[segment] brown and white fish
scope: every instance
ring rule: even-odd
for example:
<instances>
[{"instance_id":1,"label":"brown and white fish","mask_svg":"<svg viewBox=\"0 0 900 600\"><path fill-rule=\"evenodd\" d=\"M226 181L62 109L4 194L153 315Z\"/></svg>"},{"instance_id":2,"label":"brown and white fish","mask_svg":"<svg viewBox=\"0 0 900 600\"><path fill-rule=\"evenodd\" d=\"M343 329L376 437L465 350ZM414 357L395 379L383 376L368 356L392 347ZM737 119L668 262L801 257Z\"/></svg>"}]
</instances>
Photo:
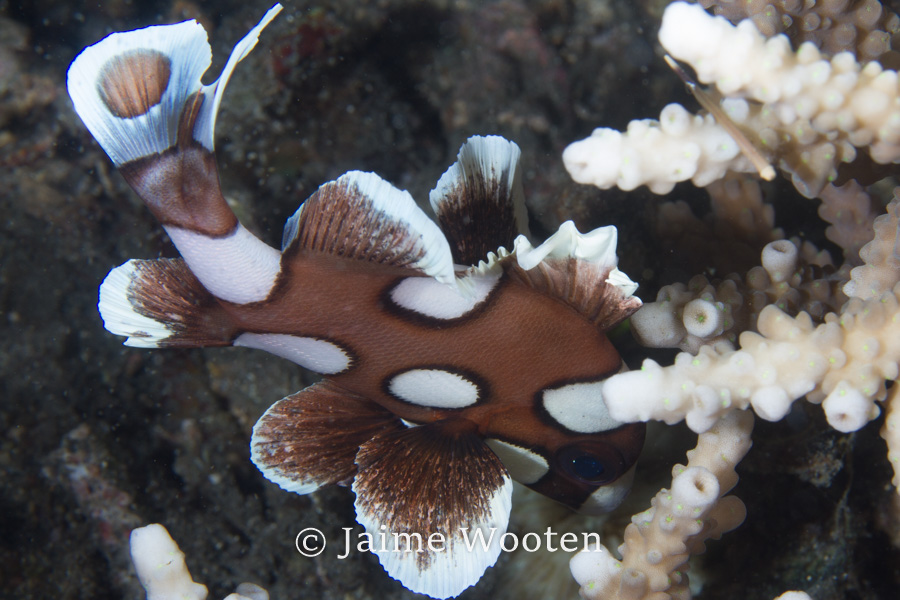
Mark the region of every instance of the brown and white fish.
<instances>
[{"instance_id":1,"label":"brown and white fish","mask_svg":"<svg viewBox=\"0 0 900 600\"><path fill-rule=\"evenodd\" d=\"M137 347L245 346L265 350L326 376L323 381L275 403L260 419L252 433L252 459L266 477L289 491L307 494L326 484L352 482L358 520L372 536L399 534L441 535L445 546L408 552L374 549L386 571L412 590L438 598L453 597L476 582L497 559L509 516L513 479L577 510L607 511L626 495L644 436L644 424L623 424L609 417L601 392L602 381L622 368L622 361L604 333L640 307L632 282L616 268L616 229L605 226L582 236L569 221L537 248L527 241L518 146L500 137L472 137L429 196L438 222L431 221L410 196L374 174L354 171L322 185L286 224L281 251L267 245L240 224L221 194L213 149L216 113L228 78L281 7L277 4L235 48L218 81L203 86L200 79L212 61L205 30L194 21L113 34L82 52L69 68L68 88L77 113L129 183L157 217L181 254L181 259L133 260L112 270L100 288L99 309L107 329ZM464 541L480 529L491 544L468 548Z\"/></svg>"}]
</instances>

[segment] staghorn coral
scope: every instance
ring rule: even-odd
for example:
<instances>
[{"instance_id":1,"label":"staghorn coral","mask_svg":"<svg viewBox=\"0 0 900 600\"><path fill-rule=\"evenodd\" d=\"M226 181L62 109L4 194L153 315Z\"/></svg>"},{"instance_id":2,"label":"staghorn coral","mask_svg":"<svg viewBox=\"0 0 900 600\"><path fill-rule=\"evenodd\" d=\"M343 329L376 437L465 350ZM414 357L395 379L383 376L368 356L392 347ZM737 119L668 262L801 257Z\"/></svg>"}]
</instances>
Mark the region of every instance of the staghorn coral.
<instances>
[{"instance_id":1,"label":"staghorn coral","mask_svg":"<svg viewBox=\"0 0 900 600\"><path fill-rule=\"evenodd\" d=\"M851 265L861 264L860 249L871 239L874 221L877 215L873 208L870 196L854 179L841 186L826 185L818 196L823 201L817 212L821 218L831 224L826 230L826 237L842 248L846 262Z\"/></svg>"},{"instance_id":2,"label":"staghorn coral","mask_svg":"<svg viewBox=\"0 0 900 600\"><path fill-rule=\"evenodd\" d=\"M844 287L844 291L847 295L868 299L879 296L892 287L900 275L900 249L900 199L899 190L895 190L895 197L887 206L887 214L874 219L874 238L859 250L859 256L865 264L851 270L851 279Z\"/></svg>"},{"instance_id":3,"label":"staghorn coral","mask_svg":"<svg viewBox=\"0 0 900 600\"><path fill-rule=\"evenodd\" d=\"M801 591L787 591L780 595L774 600L812 600L810 596L806 593Z\"/></svg>"},{"instance_id":4,"label":"staghorn coral","mask_svg":"<svg viewBox=\"0 0 900 600\"><path fill-rule=\"evenodd\" d=\"M755 330L758 315L766 306L773 305L793 315L800 309L820 320L828 310L837 310L843 297L837 288L840 281L825 276L826 272L834 270L829 253L817 250L808 242L799 245L799 240L777 240L766 245L761 252L761 265L751 268L744 279L732 275L713 286L704 275L696 275L686 284L676 283L664 286L659 291L655 302L647 303L631 319L634 335L641 344L650 347L676 347L696 355L701 346L723 342L733 345L741 331Z\"/></svg>"},{"instance_id":5,"label":"staghorn coral","mask_svg":"<svg viewBox=\"0 0 900 600\"><path fill-rule=\"evenodd\" d=\"M895 487L900 488L900 400L897 399L900 394L900 387L896 386L891 388L888 398L885 402L886 410L884 425L880 432L882 437L886 441L888 448L888 458L894 471L894 477L892 482Z\"/></svg>"},{"instance_id":6,"label":"staghorn coral","mask_svg":"<svg viewBox=\"0 0 900 600\"><path fill-rule=\"evenodd\" d=\"M847 432L859 429L880 414L874 401L886 398L885 379L896 380L900 355L900 284L891 292L867 301L852 299L839 315L830 312L817 328L806 312L792 318L772 304L761 310L757 325L759 333L746 331L739 336L740 350L706 345L695 355L684 353L677 355L674 365L665 368L648 358L640 369L612 377L604 384L603 395L614 417L626 422L653 419L674 423L684 419L692 430L703 432L725 414L751 406L764 419L775 421L782 419L794 401L804 396L816 403L822 402L829 422L836 430Z\"/></svg>"},{"instance_id":7,"label":"staghorn coral","mask_svg":"<svg viewBox=\"0 0 900 600\"><path fill-rule=\"evenodd\" d=\"M701 83L712 83L725 98L720 106L757 147L791 177L796 189L809 198L817 195L826 183L836 180L838 165L855 161L858 147L866 147L876 163L892 163L900 158L900 110L897 74L874 61L862 66L850 52L839 53L829 60L812 43L802 44L795 54L785 35L766 39L749 20L735 27L723 18L710 17L701 7L676 1L666 9L659 35L661 44L672 56L693 66ZM689 180L702 188L730 171L747 172L754 170L733 139L711 116L689 115L681 105L671 104L664 108L658 120L631 121L625 133L598 127L589 138L568 146L562 158L574 180L604 188L614 185L626 190L645 184L655 193L668 193L677 182Z\"/></svg>"},{"instance_id":8,"label":"staghorn coral","mask_svg":"<svg viewBox=\"0 0 900 600\"><path fill-rule=\"evenodd\" d=\"M843 432L857 429L879 414L873 402L885 399L885 379L895 380L900 348L895 348L900 272L895 257L897 223L891 215L875 219L876 240L858 251L866 265L856 268L845 292L862 297L845 304L839 316L823 309L836 308L844 301L823 279L813 278L804 312L792 318L781 309L801 308L796 245L784 240L771 243L763 250L762 267L747 273L747 286L763 294L738 293L733 279L715 289L696 278L689 287L676 285L661 289L660 302L648 305L648 315L634 317L638 337L658 346L680 345L698 355L680 354L672 367L663 368L649 359L641 370L612 377L604 386L604 394L614 414L626 420L660 419L670 423L686 418L690 428L703 432L729 411L753 406L762 417L775 421L783 417L794 400L805 395L824 404L830 423ZM794 55L785 36L765 39L748 20L735 27L723 19L710 17L700 8L677 1L667 8L660 33L661 43L678 58L689 61L702 81L714 81L721 93L755 98L762 103L759 113L772 113L785 123L810 118L820 127L812 137L797 136L792 142L802 147L791 160L809 163L820 137L867 147L876 159L891 161L899 157L900 117L889 98L898 95L897 74L871 62L861 71L852 54L842 53L830 63L820 60L813 44L804 44ZM598 129L593 137L568 147L564 159L574 178L605 187L616 181L627 190L637 182L633 170L625 180L594 171L596 157L586 155L594 141L617 133ZM859 232L838 234L836 225L843 221L832 203L822 211L832 216L832 236L844 241L848 255L858 243ZM638 143L672 128L672 118L657 124L640 121ZM664 154L656 160L651 178L662 172L685 174L686 170ZM648 163L649 150L634 146L638 161L625 152L620 164L635 168ZM692 117L670 105L666 110L677 115L680 124L706 122L710 117ZM750 314L742 319L735 311L746 294L752 298ZM713 344L740 333L740 350ZM674 180L653 180L657 190L674 184ZM693 182L710 184L705 174ZM691 39L704 39L707 44L694 44ZM800 184L799 191L806 193L811 189ZM867 216L854 226L863 227ZM830 281L841 281L840 273Z\"/></svg>"},{"instance_id":9,"label":"staghorn coral","mask_svg":"<svg viewBox=\"0 0 900 600\"><path fill-rule=\"evenodd\" d=\"M749 18L764 36L769 37L783 33L789 38L795 47L807 41L813 43L821 50L831 55L850 50L861 60L884 60L886 54L892 50L892 36L900 30L900 18L893 12L885 8L876 0L828 0L813 2L798 0L700 0L699 4L706 8L713 7L716 14L735 22Z\"/></svg>"},{"instance_id":10,"label":"staghorn coral","mask_svg":"<svg viewBox=\"0 0 900 600\"><path fill-rule=\"evenodd\" d=\"M147 594L147 600L205 600L208 594L206 586L194 582L186 566L183 553L162 524L152 524L132 530L130 537L131 553L136 573ZM255 584L249 583L239 584L235 592L227 596L224 600L268 600L269 596L266 590Z\"/></svg>"},{"instance_id":11,"label":"staghorn coral","mask_svg":"<svg viewBox=\"0 0 900 600\"><path fill-rule=\"evenodd\" d=\"M582 551L572 559L570 564L573 575L581 586L581 595L588 600L631 600L641 598L656 600L672 597L690 597L686 572L689 555L703 553L706 539L716 539L743 522L746 512L742 501L734 496L725 496L737 483L738 477L734 469L750 448L753 417L747 413L733 413L706 432L699 435L696 448L688 452L688 465L675 465L670 489L663 489L651 500L652 508L634 516L625 531L625 540L620 549L622 560L616 560L606 547L599 545Z\"/></svg>"},{"instance_id":12,"label":"staghorn coral","mask_svg":"<svg viewBox=\"0 0 900 600\"><path fill-rule=\"evenodd\" d=\"M565 165L574 180L580 183L588 183L604 189L615 186L627 192L645 184L653 193L662 194L670 192L678 182L690 180L698 187L703 187L725 176L726 172L752 172L754 168L748 159L740 153L738 145L711 115L690 115L680 104L669 104L662 110L658 121L648 119L631 121L624 133L607 128L596 128L591 136L567 147L563 155ZM723 107L736 121L745 121L737 113L748 113L747 104L738 102L723 103Z\"/></svg>"},{"instance_id":13,"label":"staghorn coral","mask_svg":"<svg viewBox=\"0 0 900 600\"><path fill-rule=\"evenodd\" d=\"M688 272L702 272L726 274L744 272L759 264L759 256L765 244L784 238L784 231L775 225L774 207L765 201L759 182L749 175L729 173L724 178L709 185L705 190L709 197L710 212L701 218L695 215L693 207L683 200L662 202L656 209L653 219L652 229L663 248L678 248L682 250L683 268Z\"/></svg>"},{"instance_id":14,"label":"staghorn coral","mask_svg":"<svg viewBox=\"0 0 900 600\"><path fill-rule=\"evenodd\" d=\"M809 241L773 239L762 252L762 265L712 282L702 275L666 286L631 319L636 339L646 346L682 348L669 367L647 358L640 370L616 374L605 382L602 393L612 415L624 421L659 420L671 424L683 421L702 436L750 408L767 421L784 420L798 398L821 405L829 425L841 433L857 431L886 411L882 432L895 473L894 486L900 485L900 444L896 381L900 367L900 264L898 247L897 194L880 217L880 205L858 181L834 187L840 167L864 154L893 174L900 159L900 88L896 72L887 70L894 54L884 36L897 30L898 18L875 2L777 2L777 7L754 2L722 2L719 11L732 15L745 10L758 16L734 26L691 5L676 1L666 9L659 39L666 51L694 68L701 82L712 83L725 113L806 198L820 197L819 215L830 224L825 236L844 252L835 266ZM694 115L671 103L656 120L631 121L624 132L603 128L565 149L564 162L576 182L630 190L644 184L654 193L667 193L683 180L709 189L734 173L751 173L755 168L710 114ZM571 564L584 597L691 598L691 590L679 583L679 567L662 560L672 555L670 541L626 534L621 563L604 551ZM733 247L680 201L660 205L661 231L687 230L705 235L711 247ZM765 239L775 221L752 200L746 200L751 227L732 226L736 238L757 227L756 244ZM713 213L712 222L740 223L740 212ZM634 571L635 556L654 557ZM762 34L752 23L769 21ZM784 597L808 597L804 592L789 592Z\"/></svg>"},{"instance_id":15,"label":"staghorn coral","mask_svg":"<svg viewBox=\"0 0 900 600\"><path fill-rule=\"evenodd\" d=\"M707 190L710 196L712 212L715 219L714 234L721 240L737 237L749 243L760 244L783 237L782 232L774 226L774 208L764 201L762 192L757 182L749 177L727 177L708 185Z\"/></svg>"}]
</instances>

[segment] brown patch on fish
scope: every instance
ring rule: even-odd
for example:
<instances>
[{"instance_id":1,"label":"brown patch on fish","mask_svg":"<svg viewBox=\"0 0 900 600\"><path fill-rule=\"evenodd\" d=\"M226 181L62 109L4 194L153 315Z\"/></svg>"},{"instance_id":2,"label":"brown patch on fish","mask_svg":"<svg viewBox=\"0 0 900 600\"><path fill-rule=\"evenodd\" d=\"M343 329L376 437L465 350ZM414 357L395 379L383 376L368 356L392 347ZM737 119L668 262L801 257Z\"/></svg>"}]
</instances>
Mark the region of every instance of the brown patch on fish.
<instances>
[{"instance_id":1,"label":"brown patch on fish","mask_svg":"<svg viewBox=\"0 0 900 600\"><path fill-rule=\"evenodd\" d=\"M146 49L137 49L120 54L108 60L101 70L98 85L100 97L112 114L120 118L134 118L145 114L160 102L168 86L171 75L171 63L169 58L159 51Z\"/></svg>"}]
</instances>

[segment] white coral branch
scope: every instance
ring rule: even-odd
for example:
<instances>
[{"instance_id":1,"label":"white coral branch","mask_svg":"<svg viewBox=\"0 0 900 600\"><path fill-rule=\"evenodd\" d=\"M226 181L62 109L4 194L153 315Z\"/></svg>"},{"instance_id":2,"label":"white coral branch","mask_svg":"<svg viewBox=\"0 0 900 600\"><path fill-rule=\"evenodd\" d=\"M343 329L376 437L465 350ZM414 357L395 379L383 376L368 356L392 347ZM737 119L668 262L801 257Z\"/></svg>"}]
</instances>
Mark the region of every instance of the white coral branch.
<instances>
[{"instance_id":1,"label":"white coral branch","mask_svg":"<svg viewBox=\"0 0 900 600\"><path fill-rule=\"evenodd\" d=\"M131 531L131 553L136 572L141 583L147 593L147 600L205 600L208 594L206 586L194 582L187 568L183 553L162 524L152 524ZM254 584L244 583L239 585L235 593L228 595L225 600L268 600L268 593L262 588Z\"/></svg>"},{"instance_id":2,"label":"white coral branch","mask_svg":"<svg viewBox=\"0 0 900 600\"><path fill-rule=\"evenodd\" d=\"M865 264L851 269L851 280L842 288L847 296L868 299L879 296L894 286L900 279L900 198L895 191L895 196L887 207L887 214L874 218L874 238L859 250L859 256Z\"/></svg>"},{"instance_id":3,"label":"white coral branch","mask_svg":"<svg viewBox=\"0 0 900 600\"><path fill-rule=\"evenodd\" d=\"M713 83L725 98L721 107L762 152L779 160L779 166L790 173L799 192L814 198L826 183L834 179L838 163L855 160L857 147L867 147L874 161L884 164L900 161L900 85L896 71L885 70L875 60L862 67L851 53L843 52L828 60L810 43L803 44L795 54L784 34L766 39L749 19L735 26L721 17L712 17L698 5L676 2L666 7L659 35L660 43L672 56L693 66L701 83ZM702 188L730 171L751 172L753 168L726 131L709 116L693 116L678 105L668 105L657 120L631 121L625 133L603 128L595 130L591 137L570 145L563 154L564 163L574 180L604 188L615 185L626 191L645 184L655 193L668 193L676 182L690 180Z\"/></svg>"},{"instance_id":4,"label":"white coral branch","mask_svg":"<svg viewBox=\"0 0 900 600\"><path fill-rule=\"evenodd\" d=\"M885 402L886 408L886 416L884 425L880 432L882 438L886 441L888 448L888 459L894 471L894 477L892 482L900 495L900 386L895 385L891 390L888 400Z\"/></svg>"},{"instance_id":5,"label":"white coral branch","mask_svg":"<svg viewBox=\"0 0 900 600\"><path fill-rule=\"evenodd\" d=\"M651 508L633 517L625 532L625 540L620 549L622 560L617 560L602 544L584 550L571 559L570 567L577 582L582 586L581 594L585 599L654 600L673 597L678 592L687 592L687 576L684 572L690 555L705 552L705 539L719 539L721 534L741 525L746 513L743 503L734 496L722 497L738 482L734 467L745 455L751 446L750 435L754 419L749 413L732 413L707 432L699 435L697 447L688 453L688 464L674 466L671 489L662 489L651 501Z\"/></svg>"},{"instance_id":6,"label":"white coral branch","mask_svg":"<svg viewBox=\"0 0 900 600\"><path fill-rule=\"evenodd\" d=\"M900 288L898 284L891 292L867 301L852 299L840 314L828 313L823 324L816 327L806 312L792 318L773 305L762 310L757 324L759 333L745 332L739 337L740 349L704 346L696 356L680 353L672 366L662 367L652 359L645 360L640 370L613 375L603 386L603 395L613 417L624 422L661 420L671 424L683 420L695 431L704 432L725 414L751 406L764 420L779 420L785 416L794 401L806 395L814 402L822 402L831 427L844 432L857 430L880 414L875 401L885 399L885 380L897 379L900 356Z\"/></svg>"}]
</instances>

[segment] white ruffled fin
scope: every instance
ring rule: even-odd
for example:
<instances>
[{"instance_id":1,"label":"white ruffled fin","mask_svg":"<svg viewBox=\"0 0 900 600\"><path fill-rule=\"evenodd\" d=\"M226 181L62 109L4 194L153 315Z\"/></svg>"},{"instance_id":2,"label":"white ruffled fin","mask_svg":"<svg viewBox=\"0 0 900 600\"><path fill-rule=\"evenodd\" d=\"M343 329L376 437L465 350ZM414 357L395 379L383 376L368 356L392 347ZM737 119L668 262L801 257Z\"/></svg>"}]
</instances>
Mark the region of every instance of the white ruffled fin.
<instances>
[{"instance_id":1,"label":"white ruffled fin","mask_svg":"<svg viewBox=\"0 0 900 600\"><path fill-rule=\"evenodd\" d=\"M641 300L633 295L638 286L616 267L618 260L616 256L617 232L613 226L599 228L582 235L570 220L561 225L558 231L535 249L523 235L515 240L515 255L518 267L510 270L513 276L573 307L603 331L607 331L632 314L641 306Z\"/></svg>"},{"instance_id":2,"label":"white ruffled fin","mask_svg":"<svg viewBox=\"0 0 900 600\"><path fill-rule=\"evenodd\" d=\"M351 479L356 473L355 457L360 446L379 434L404 429L399 419L375 403L342 390L326 380L318 383L273 404L254 426L251 443L251 458L266 478L288 491L303 494L309 493L324 485L345 482Z\"/></svg>"},{"instance_id":3,"label":"white ruffled fin","mask_svg":"<svg viewBox=\"0 0 900 600\"><path fill-rule=\"evenodd\" d=\"M373 173L350 171L336 180L322 185L286 223L283 244L285 255L300 250L321 252L352 259L390 266L410 268L434 277L444 283L455 284L453 261L447 240L436 225L416 204L408 192L399 190Z\"/></svg>"},{"instance_id":4,"label":"white ruffled fin","mask_svg":"<svg viewBox=\"0 0 900 600\"><path fill-rule=\"evenodd\" d=\"M124 345L144 348L167 347L206 347L231 345L238 331L231 319L218 302L201 284L181 259L159 259L155 260L132 260L112 270L105 279L100 288L98 308L107 330L117 335L129 336Z\"/></svg>"},{"instance_id":5,"label":"white ruffled fin","mask_svg":"<svg viewBox=\"0 0 900 600\"><path fill-rule=\"evenodd\" d=\"M500 247L511 248L515 237L520 234L528 235L528 220L525 206L520 161L521 151L516 144L499 136L472 136L460 149L457 160L442 176L430 194L430 202L442 230L447 237L453 250L454 262L464 265L475 265Z\"/></svg>"},{"instance_id":6,"label":"white ruffled fin","mask_svg":"<svg viewBox=\"0 0 900 600\"><path fill-rule=\"evenodd\" d=\"M506 533L511 503L512 481L503 464L478 435L471 423L461 420L447 420L408 429L398 433L380 436L362 446L357 457L358 473L353 485L357 519L372 537L373 549L386 571L410 590L439 599L455 597L479 580L487 568L495 564L500 552L500 538Z\"/></svg>"}]
</instances>

